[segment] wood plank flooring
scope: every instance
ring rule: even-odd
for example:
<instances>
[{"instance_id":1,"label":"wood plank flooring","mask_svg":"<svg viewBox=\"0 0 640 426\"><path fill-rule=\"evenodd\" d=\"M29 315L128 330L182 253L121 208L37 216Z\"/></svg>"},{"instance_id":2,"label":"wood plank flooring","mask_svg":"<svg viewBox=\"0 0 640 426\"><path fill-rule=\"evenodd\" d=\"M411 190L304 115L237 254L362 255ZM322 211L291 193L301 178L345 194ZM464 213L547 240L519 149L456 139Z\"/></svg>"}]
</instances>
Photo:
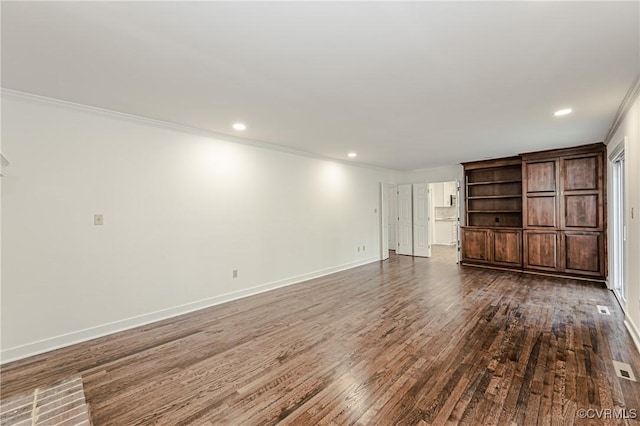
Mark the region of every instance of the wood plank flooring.
<instances>
[{"instance_id":1,"label":"wood plank flooring","mask_svg":"<svg viewBox=\"0 0 640 426\"><path fill-rule=\"evenodd\" d=\"M615 413L629 415L640 408L640 384L616 377L611 360L629 363L639 377L640 358L623 326L623 315L611 293L599 284L497 271L455 265L453 249L436 246L431 259L392 256L388 261L375 263L88 342L9 364L0 369L2 399L80 374L95 425L145 425L362 424L469 424L473 425L640 424L637 420L613 418ZM607 419L581 419L582 409L619 409ZM596 304L610 307L612 316L598 314Z\"/></svg>"}]
</instances>

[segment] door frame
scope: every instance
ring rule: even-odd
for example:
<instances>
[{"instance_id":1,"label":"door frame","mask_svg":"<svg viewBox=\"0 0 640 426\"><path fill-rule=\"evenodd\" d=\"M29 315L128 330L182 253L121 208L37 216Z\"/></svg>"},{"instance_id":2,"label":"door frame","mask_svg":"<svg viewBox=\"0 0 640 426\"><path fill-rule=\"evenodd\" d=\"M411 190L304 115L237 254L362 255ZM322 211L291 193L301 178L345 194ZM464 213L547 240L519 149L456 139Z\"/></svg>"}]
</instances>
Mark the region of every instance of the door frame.
<instances>
[{"instance_id":1,"label":"door frame","mask_svg":"<svg viewBox=\"0 0 640 426\"><path fill-rule=\"evenodd\" d=\"M397 254L413 256L414 255L413 244L413 184L397 184L398 192L398 209L397 214L398 218L397 231L397 247L396 252ZM401 242L404 230L402 222L401 207L407 209L410 216L411 216L409 228L405 236L411 241L405 246L401 246ZM403 200L401 200L402 192L408 192L409 200L409 206L403 206Z\"/></svg>"},{"instance_id":2,"label":"door frame","mask_svg":"<svg viewBox=\"0 0 640 426\"><path fill-rule=\"evenodd\" d=\"M628 152L628 138L626 135L608 155L609 160L608 164L611 177L611 218L609 238L611 242L611 248L609 256L610 273L607 282L608 287L612 290L615 296L623 309L626 309L626 304L627 300L626 293L627 288L625 280L628 275L626 270L628 265L627 256L628 251L626 233L626 228L628 221L625 205L628 199L628 185L625 185L627 180L627 165L626 161L623 163L622 168L616 170L615 164L622 160L624 161L625 152ZM618 182L615 171L621 175L622 188L618 188Z\"/></svg>"},{"instance_id":3,"label":"door frame","mask_svg":"<svg viewBox=\"0 0 640 426\"><path fill-rule=\"evenodd\" d=\"M388 230L389 241L388 242L390 250L397 251L397 222L398 224L397 215L397 195L398 190L397 188L397 184L393 183L386 184L387 192L387 204L385 205L387 208L387 216L389 225Z\"/></svg>"},{"instance_id":4,"label":"door frame","mask_svg":"<svg viewBox=\"0 0 640 426\"><path fill-rule=\"evenodd\" d=\"M389 258L389 239L388 235L389 231L388 211L388 184L384 182L380 182L379 187L379 209L378 207L380 223L380 259L385 260Z\"/></svg>"},{"instance_id":5,"label":"door frame","mask_svg":"<svg viewBox=\"0 0 640 426\"><path fill-rule=\"evenodd\" d=\"M460 180L456 179L455 181L456 185L456 214L457 218L456 222L456 252L456 264L460 264L462 260L462 255L461 232L461 184Z\"/></svg>"}]
</instances>

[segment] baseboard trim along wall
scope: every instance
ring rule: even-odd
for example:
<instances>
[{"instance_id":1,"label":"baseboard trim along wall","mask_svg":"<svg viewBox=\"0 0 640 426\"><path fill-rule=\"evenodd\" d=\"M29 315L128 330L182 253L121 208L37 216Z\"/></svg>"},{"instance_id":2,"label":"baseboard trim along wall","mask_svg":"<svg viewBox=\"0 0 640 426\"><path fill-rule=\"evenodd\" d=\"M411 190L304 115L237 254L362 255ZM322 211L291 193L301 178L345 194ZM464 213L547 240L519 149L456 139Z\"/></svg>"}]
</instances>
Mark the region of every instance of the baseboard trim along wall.
<instances>
[{"instance_id":1,"label":"baseboard trim along wall","mask_svg":"<svg viewBox=\"0 0 640 426\"><path fill-rule=\"evenodd\" d=\"M640 351L640 333L638 329L631 319L627 316L625 317L624 323L631 336L634 343L639 353Z\"/></svg>"},{"instance_id":2,"label":"baseboard trim along wall","mask_svg":"<svg viewBox=\"0 0 640 426\"><path fill-rule=\"evenodd\" d=\"M0 364L4 364L101 337L192 312L235 300L310 280L378 261L379 257L371 257L366 259L356 261L260 285L245 289L195 301L185 304L160 310L129 318L33 342L28 344L0 350Z\"/></svg>"}]
</instances>

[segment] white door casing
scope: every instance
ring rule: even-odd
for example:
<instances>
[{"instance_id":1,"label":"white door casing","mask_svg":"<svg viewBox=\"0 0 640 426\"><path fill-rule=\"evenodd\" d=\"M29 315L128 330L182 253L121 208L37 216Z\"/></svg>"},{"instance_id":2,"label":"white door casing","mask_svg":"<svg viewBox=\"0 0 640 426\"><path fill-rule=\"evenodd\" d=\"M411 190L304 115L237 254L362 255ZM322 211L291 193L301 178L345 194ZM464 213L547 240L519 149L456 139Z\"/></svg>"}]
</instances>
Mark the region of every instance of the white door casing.
<instances>
[{"instance_id":1,"label":"white door casing","mask_svg":"<svg viewBox=\"0 0 640 426\"><path fill-rule=\"evenodd\" d=\"M379 214L381 234L380 235L381 260L385 260L389 258L389 239L388 235L389 229L389 224L387 216L388 204L388 187L385 183L381 182L379 187L380 191Z\"/></svg>"},{"instance_id":2,"label":"white door casing","mask_svg":"<svg viewBox=\"0 0 640 426\"><path fill-rule=\"evenodd\" d=\"M388 221L388 240L389 248L393 250L397 250L397 225L398 221L397 216L397 185L393 184L387 184L387 195L388 207L387 211Z\"/></svg>"},{"instance_id":3,"label":"white door casing","mask_svg":"<svg viewBox=\"0 0 640 426\"><path fill-rule=\"evenodd\" d=\"M429 213L429 185L426 183L413 184L413 236L414 256L427 257L431 257L431 245L429 239L430 216Z\"/></svg>"},{"instance_id":4,"label":"white door casing","mask_svg":"<svg viewBox=\"0 0 640 426\"><path fill-rule=\"evenodd\" d=\"M397 186L398 206L398 210L397 215L398 219L397 234L397 254L408 255L413 255L413 217L412 194L412 184L401 184Z\"/></svg>"},{"instance_id":5,"label":"white door casing","mask_svg":"<svg viewBox=\"0 0 640 426\"><path fill-rule=\"evenodd\" d=\"M461 216L461 204L460 183L457 179L455 182L456 196L456 215L457 219L455 223L455 230L457 251L456 262L458 264L462 261L461 253L461 228L460 230L461 224L460 220Z\"/></svg>"}]
</instances>

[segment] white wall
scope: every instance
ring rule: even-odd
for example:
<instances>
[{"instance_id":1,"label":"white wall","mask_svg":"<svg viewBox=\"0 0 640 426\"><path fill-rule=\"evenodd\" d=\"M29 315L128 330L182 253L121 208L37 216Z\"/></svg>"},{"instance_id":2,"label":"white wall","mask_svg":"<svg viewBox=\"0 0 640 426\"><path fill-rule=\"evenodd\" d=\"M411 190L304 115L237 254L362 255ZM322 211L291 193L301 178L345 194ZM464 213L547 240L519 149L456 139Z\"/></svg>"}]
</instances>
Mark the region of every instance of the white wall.
<instances>
[{"instance_id":1,"label":"white wall","mask_svg":"<svg viewBox=\"0 0 640 426\"><path fill-rule=\"evenodd\" d=\"M625 217L627 228L626 254L627 260L625 267L626 303L624 307L626 314L626 324L634 338L636 345L640 351L640 202L640 96L637 96L631 107L616 132L610 139L607 146L608 153L615 150L618 145L623 142L625 135L628 139L628 146L625 152L625 202L626 206ZM612 265L613 238L609 237L609 269ZM611 193L611 179L608 179L608 192ZM612 207L609 203L609 218L612 218ZM633 218L631 214L631 208L634 212Z\"/></svg>"},{"instance_id":2,"label":"white wall","mask_svg":"<svg viewBox=\"0 0 640 426\"><path fill-rule=\"evenodd\" d=\"M441 182L448 182L457 180L462 183L464 171L462 165L453 165L455 166L439 167L412 171L404 173L399 177L399 183L405 183L426 182L430 183Z\"/></svg>"},{"instance_id":3,"label":"white wall","mask_svg":"<svg viewBox=\"0 0 640 426\"><path fill-rule=\"evenodd\" d=\"M378 187L380 181L393 182L393 173L224 141L103 113L4 94L2 98L2 135L4 152L12 163L2 183L2 362L235 298L379 259ZM104 214L104 226L93 226L93 214ZM239 278L232 279L232 269L239 269ZM356 246L365 246L367 250L358 252Z\"/></svg>"}]
</instances>

